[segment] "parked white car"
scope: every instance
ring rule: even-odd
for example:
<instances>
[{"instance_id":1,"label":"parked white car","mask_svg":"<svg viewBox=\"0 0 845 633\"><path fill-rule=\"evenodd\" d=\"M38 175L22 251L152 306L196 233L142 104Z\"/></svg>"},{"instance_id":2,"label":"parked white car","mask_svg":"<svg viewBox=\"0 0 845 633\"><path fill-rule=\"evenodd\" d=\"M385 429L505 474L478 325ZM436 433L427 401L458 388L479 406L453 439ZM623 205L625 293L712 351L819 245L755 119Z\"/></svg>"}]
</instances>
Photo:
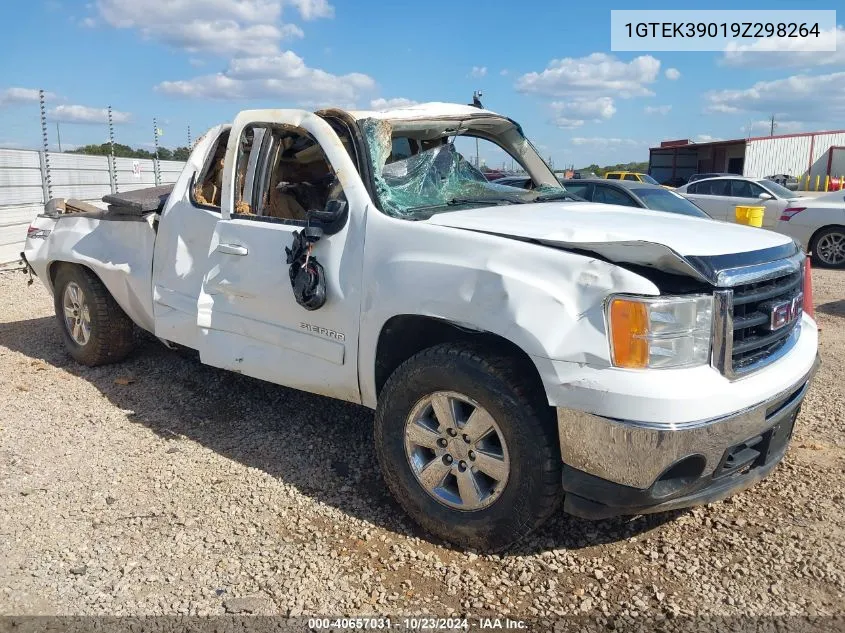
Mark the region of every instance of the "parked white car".
<instances>
[{"instance_id":1,"label":"parked white car","mask_svg":"<svg viewBox=\"0 0 845 633\"><path fill-rule=\"evenodd\" d=\"M825 267L845 267L845 194L838 192L821 196L803 196L769 180L731 176L698 180L675 190L693 201L715 219L731 222L736 222L735 210L737 206L762 206L766 208L762 227L788 235L798 240L805 250L812 253L814 262Z\"/></svg>"},{"instance_id":2,"label":"parked white car","mask_svg":"<svg viewBox=\"0 0 845 633\"><path fill-rule=\"evenodd\" d=\"M817 363L818 329L801 302L807 281L805 257L793 240L772 232L657 211L573 201L514 121L484 109L452 104L425 104L382 112L267 110L241 112L232 125L217 126L199 140L174 188L108 197L109 211L51 202L30 228L23 258L54 298L57 320L70 355L88 366L120 361L132 351L135 325L163 340L198 350L200 362L287 386L375 408L374 448L389 489L414 520L443 539L474 548L501 549L538 526L563 502L565 511L588 518L662 511L718 500L754 484L774 469L787 450L795 420ZM455 147L456 136L493 141L530 175L532 191L493 184Z\"/></svg>"},{"instance_id":3,"label":"parked white car","mask_svg":"<svg viewBox=\"0 0 845 633\"><path fill-rule=\"evenodd\" d=\"M795 238L807 252L811 252L815 263L825 267L845 268L845 192L837 191L818 196L808 196L794 202L783 212L774 230Z\"/></svg>"},{"instance_id":4,"label":"parked white car","mask_svg":"<svg viewBox=\"0 0 845 633\"><path fill-rule=\"evenodd\" d=\"M739 176L724 176L699 180L680 187L675 190L693 201L714 219L731 222L736 222L735 210L737 206L764 206L766 210L762 227L774 229L783 211L789 207L793 200L798 198L797 194L774 182L763 179L756 179Z\"/></svg>"}]
</instances>

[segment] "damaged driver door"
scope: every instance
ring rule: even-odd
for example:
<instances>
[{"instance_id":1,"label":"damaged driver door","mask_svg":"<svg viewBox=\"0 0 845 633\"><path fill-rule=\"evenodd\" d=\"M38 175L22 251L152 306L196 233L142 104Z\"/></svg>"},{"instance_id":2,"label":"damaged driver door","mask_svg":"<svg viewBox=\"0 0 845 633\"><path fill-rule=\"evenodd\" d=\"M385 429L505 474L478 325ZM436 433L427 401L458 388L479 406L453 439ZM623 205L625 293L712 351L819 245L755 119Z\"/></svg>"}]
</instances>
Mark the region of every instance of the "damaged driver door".
<instances>
[{"instance_id":1,"label":"damaged driver door","mask_svg":"<svg viewBox=\"0 0 845 633\"><path fill-rule=\"evenodd\" d=\"M369 197L349 154L330 124L315 114L297 110L244 111L235 121L226 151L222 215L214 230L198 304L199 350L202 362L283 385L360 403L357 370L357 355L362 270L364 214ZM298 274L307 262L310 271L319 268L325 293L324 302L302 299L302 280ZM292 264L287 252L298 245L307 247Z\"/></svg>"}]
</instances>

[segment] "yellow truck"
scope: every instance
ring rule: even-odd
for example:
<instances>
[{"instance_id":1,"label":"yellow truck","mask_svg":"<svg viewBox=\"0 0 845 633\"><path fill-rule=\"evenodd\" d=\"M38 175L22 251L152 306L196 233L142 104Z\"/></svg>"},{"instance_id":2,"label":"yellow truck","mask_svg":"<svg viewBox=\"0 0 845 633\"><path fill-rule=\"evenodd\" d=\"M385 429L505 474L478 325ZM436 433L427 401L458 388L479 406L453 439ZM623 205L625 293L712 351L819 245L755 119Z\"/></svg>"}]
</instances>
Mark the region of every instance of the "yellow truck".
<instances>
[{"instance_id":1,"label":"yellow truck","mask_svg":"<svg viewBox=\"0 0 845 633\"><path fill-rule=\"evenodd\" d=\"M605 179L612 179L632 181L637 181L657 185L661 184L647 174L634 172L618 171L610 171L605 174Z\"/></svg>"}]
</instances>

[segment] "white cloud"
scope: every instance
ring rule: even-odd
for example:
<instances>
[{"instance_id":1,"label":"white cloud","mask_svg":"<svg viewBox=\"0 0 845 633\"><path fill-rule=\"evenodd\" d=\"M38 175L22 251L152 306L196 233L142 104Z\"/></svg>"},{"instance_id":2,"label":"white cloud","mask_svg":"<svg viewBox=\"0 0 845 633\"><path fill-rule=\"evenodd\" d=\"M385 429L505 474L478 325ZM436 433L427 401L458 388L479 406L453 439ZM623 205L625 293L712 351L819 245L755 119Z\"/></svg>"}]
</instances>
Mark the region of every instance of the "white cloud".
<instances>
[{"instance_id":1,"label":"white cloud","mask_svg":"<svg viewBox=\"0 0 845 633\"><path fill-rule=\"evenodd\" d=\"M678 80L681 76L681 72L677 69L672 67L665 70L665 76L666 78L673 81Z\"/></svg>"},{"instance_id":2,"label":"white cloud","mask_svg":"<svg viewBox=\"0 0 845 633\"><path fill-rule=\"evenodd\" d=\"M481 78L486 76L488 70L486 66L473 66L470 72L470 76L474 78Z\"/></svg>"},{"instance_id":3,"label":"white cloud","mask_svg":"<svg viewBox=\"0 0 845 633\"><path fill-rule=\"evenodd\" d=\"M86 28L95 28L98 24L97 20L90 16L84 18L79 21L79 26Z\"/></svg>"},{"instance_id":4,"label":"white cloud","mask_svg":"<svg viewBox=\"0 0 845 633\"><path fill-rule=\"evenodd\" d=\"M151 24L192 20L200 17L218 19L229 19L249 23L271 22L280 18L282 7L280 0L145 0L141 3L137 0L97 0L95 5L100 14L113 26L121 28L136 27Z\"/></svg>"},{"instance_id":5,"label":"white cloud","mask_svg":"<svg viewBox=\"0 0 845 633\"><path fill-rule=\"evenodd\" d=\"M330 18L334 17L334 7L326 0L289 0L291 5L297 7L301 16L305 20L312 20L320 18Z\"/></svg>"},{"instance_id":6,"label":"white cloud","mask_svg":"<svg viewBox=\"0 0 845 633\"><path fill-rule=\"evenodd\" d=\"M290 50L277 55L239 58L231 60L226 70L217 74L201 76L186 80L161 82L155 89L161 93L180 97L231 100L270 98L291 101L301 105L345 104L355 102L361 94L375 90L375 81L367 75L359 73L336 75L306 65L304 60Z\"/></svg>"},{"instance_id":7,"label":"white cloud","mask_svg":"<svg viewBox=\"0 0 845 633\"><path fill-rule=\"evenodd\" d=\"M729 105L724 103L712 103L706 107L706 112L719 113L735 113L740 111L738 107Z\"/></svg>"},{"instance_id":8,"label":"white cloud","mask_svg":"<svg viewBox=\"0 0 845 633\"><path fill-rule=\"evenodd\" d=\"M571 129L583 126L587 121L598 122L612 118L616 111L613 100L609 97L601 97L592 99L577 99L570 101L556 101L551 103L551 107L556 113L552 123L558 127L566 129Z\"/></svg>"},{"instance_id":9,"label":"white cloud","mask_svg":"<svg viewBox=\"0 0 845 633\"><path fill-rule=\"evenodd\" d=\"M39 103L39 89L16 87L11 87L0 92L0 106L13 104L30 103ZM50 99L55 97L55 94L51 92L45 92L45 98Z\"/></svg>"},{"instance_id":10,"label":"white cloud","mask_svg":"<svg viewBox=\"0 0 845 633\"><path fill-rule=\"evenodd\" d=\"M591 146L604 149L609 148L649 146L647 141L638 140L627 138L605 137L575 137L571 139L572 144L578 146Z\"/></svg>"},{"instance_id":11,"label":"white cloud","mask_svg":"<svg viewBox=\"0 0 845 633\"><path fill-rule=\"evenodd\" d=\"M499 76L508 76L509 74L509 70L505 68L505 69L500 70L499 74L501 75Z\"/></svg>"},{"instance_id":12,"label":"white cloud","mask_svg":"<svg viewBox=\"0 0 845 633\"><path fill-rule=\"evenodd\" d=\"M230 54L271 55L279 52L279 41L303 37L303 30L296 25L282 22L282 0L97 0L94 6L98 17L111 27L126 29L137 29L144 38L157 40L192 52L201 51L223 55ZM309 20L333 16L334 8L325 0L291 0L291 5L297 9L302 19Z\"/></svg>"},{"instance_id":13,"label":"white cloud","mask_svg":"<svg viewBox=\"0 0 845 633\"><path fill-rule=\"evenodd\" d=\"M658 106L647 106L643 109L645 114L652 114L667 115L671 111L672 107L671 105L660 105Z\"/></svg>"},{"instance_id":14,"label":"white cloud","mask_svg":"<svg viewBox=\"0 0 845 633\"><path fill-rule=\"evenodd\" d=\"M104 124L108 122L108 112L107 108L95 108L79 105L60 105L48 111L48 118L52 120L67 123L96 124ZM115 110L112 110L112 119L115 124L128 123L131 119L131 114Z\"/></svg>"},{"instance_id":15,"label":"white cloud","mask_svg":"<svg viewBox=\"0 0 845 633\"><path fill-rule=\"evenodd\" d=\"M704 134L700 134L691 139L695 143L705 143L722 141L723 139L719 137L715 137L710 135Z\"/></svg>"},{"instance_id":16,"label":"white cloud","mask_svg":"<svg viewBox=\"0 0 845 633\"><path fill-rule=\"evenodd\" d=\"M706 111L711 112L731 113L750 112L768 115L775 114L778 118L794 121L821 121L835 123L845 117L845 71L822 75L795 75L778 80L758 82L746 89L732 89L710 92L705 95Z\"/></svg>"},{"instance_id":17,"label":"white cloud","mask_svg":"<svg viewBox=\"0 0 845 633\"><path fill-rule=\"evenodd\" d=\"M653 95L647 86L656 80L660 69L660 61L649 55L639 56L628 62L624 62L611 55L603 53L594 53L582 58L568 58L552 60L542 72L533 72L522 75L516 82L516 89L521 92L538 94L553 97L567 97L579 94L604 96L610 94L625 98Z\"/></svg>"},{"instance_id":18,"label":"white cloud","mask_svg":"<svg viewBox=\"0 0 845 633\"><path fill-rule=\"evenodd\" d=\"M370 107L374 110L387 110L415 105L419 102L406 98L400 97L398 98L390 98L392 99L378 98L370 101Z\"/></svg>"},{"instance_id":19,"label":"white cloud","mask_svg":"<svg viewBox=\"0 0 845 633\"><path fill-rule=\"evenodd\" d=\"M751 44L736 44L731 41L719 62L723 65L739 67L774 68L807 68L817 66L845 66L845 28L840 27L821 32L819 38L813 42L835 50L823 51L807 51L806 47L809 40L804 38L764 38Z\"/></svg>"}]
</instances>

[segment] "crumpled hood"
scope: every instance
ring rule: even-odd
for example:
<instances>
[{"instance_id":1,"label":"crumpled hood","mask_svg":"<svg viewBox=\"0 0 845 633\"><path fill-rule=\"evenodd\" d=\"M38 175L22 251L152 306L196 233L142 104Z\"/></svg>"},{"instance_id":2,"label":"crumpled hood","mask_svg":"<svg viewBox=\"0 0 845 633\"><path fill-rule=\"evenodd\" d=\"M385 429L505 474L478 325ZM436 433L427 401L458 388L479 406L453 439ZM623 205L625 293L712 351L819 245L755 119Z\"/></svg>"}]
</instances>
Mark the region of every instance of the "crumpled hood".
<instances>
[{"instance_id":1,"label":"crumpled hood","mask_svg":"<svg viewBox=\"0 0 845 633\"><path fill-rule=\"evenodd\" d=\"M769 261L793 255L798 249L789 237L754 227L643 209L583 202L562 201L555 202L487 207L436 214L427 221L432 224L528 240L565 249L595 253L611 261L651 267L678 274L689 275L719 286L719 270Z\"/></svg>"},{"instance_id":2,"label":"crumpled hood","mask_svg":"<svg viewBox=\"0 0 845 633\"><path fill-rule=\"evenodd\" d=\"M583 202L562 202L510 205L462 210L434 215L428 222L434 224L542 241L576 244L641 241L651 242L667 246L681 255L696 256L721 255L764 249L783 245L792 241L788 237L754 227L643 209Z\"/></svg>"}]
</instances>

